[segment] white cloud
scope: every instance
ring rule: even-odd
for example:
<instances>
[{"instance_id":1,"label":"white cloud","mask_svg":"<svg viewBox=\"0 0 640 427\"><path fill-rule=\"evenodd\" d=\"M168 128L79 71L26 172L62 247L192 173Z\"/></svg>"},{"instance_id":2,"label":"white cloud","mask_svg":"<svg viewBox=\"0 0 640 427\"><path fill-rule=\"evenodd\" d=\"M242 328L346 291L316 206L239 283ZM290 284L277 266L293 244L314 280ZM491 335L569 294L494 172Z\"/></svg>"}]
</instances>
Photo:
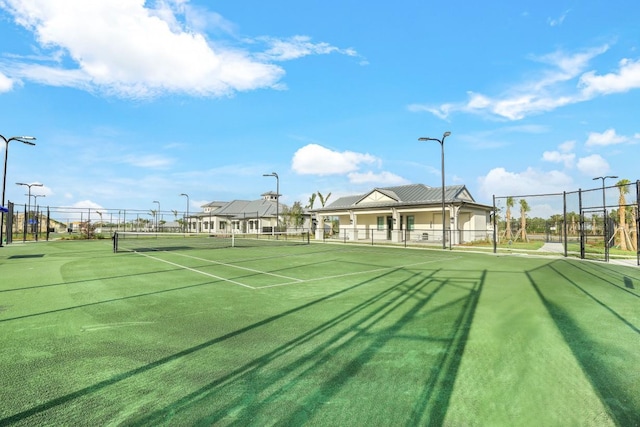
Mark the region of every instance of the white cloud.
<instances>
[{"instance_id":1,"label":"white cloud","mask_svg":"<svg viewBox=\"0 0 640 427\"><path fill-rule=\"evenodd\" d=\"M566 141L558 146L558 150L550 151L545 151L542 156L542 160L555 163L564 163L565 168L569 168L573 167L574 162L575 158L575 154L571 152L575 146L575 141Z\"/></svg>"},{"instance_id":2,"label":"white cloud","mask_svg":"<svg viewBox=\"0 0 640 427\"><path fill-rule=\"evenodd\" d=\"M145 1L77 0L54 1L48 0L3 0L0 6L13 15L16 22L34 33L41 49L50 52L49 63L43 63L42 59L9 57L0 62L0 85L0 91L9 87L10 80L27 80L55 86L66 86L128 98L145 98L167 93L178 93L199 96L228 96L235 92L266 88L280 89L285 86L279 81L285 74L284 69L268 61L291 59L306 55L325 54L335 52L348 55L357 55L352 49L340 49L325 43L312 43L306 36L297 36L287 40L267 39L271 47L264 55L257 54L212 41L203 33L204 29L225 33L232 31L232 25L216 14L207 12L190 5L188 0L156 1L155 8L147 7Z\"/></svg>"},{"instance_id":3,"label":"white cloud","mask_svg":"<svg viewBox=\"0 0 640 427\"><path fill-rule=\"evenodd\" d=\"M609 129L602 133L593 132L589 133L585 146L605 146L618 144L623 143L629 141L629 138L625 137L626 136L617 135L615 129Z\"/></svg>"},{"instance_id":4,"label":"white cloud","mask_svg":"<svg viewBox=\"0 0 640 427\"><path fill-rule=\"evenodd\" d=\"M575 148L576 142L577 141L572 140L568 140L570 141L566 141L558 146L559 150L564 153L567 153L571 151Z\"/></svg>"},{"instance_id":5,"label":"white cloud","mask_svg":"<svg viewBox=\"0 0 640 427\"><path fill-rule=\"evenodd\" d=\"M13 89L14 81L1 72L0 73L0 93L5 92L7 92Z\"/></svg>"},{"instance_id":6,"label":"white cloud","mask_svg":"<svg viewBox=\"0 0 640 427\"><path fill-rule=\"evenodd\" d=\"M553 27L562 25L562 24L566 18L570 11L571 10L566 10L557 18L553 18L549 17L547 20L548 24Z\"/></svg>"},{"instance_id":7,"label":"white cloud","mask_svg":"<svg viewBox=\"0 0 640 427\"><path fill-rule=\"evenodd\" d=\"M391 186L409 184L410 182L404 178L390 172L375 173L370 171L363 173L353 172L348 174L349 181L354 184L378 184L382 186Z\"/></svg>"},{"instance_id":8,"label":"white cloud","mask_svg":"<svg viewBox=\"0 0 640 427\"><path fill-rule=\"evenodd\" d=\"M572 167L575 158L575 154L571 153L563 153L559 151L544 151L542 158L545 161L556 163L563 163L566 168Z\"/></svg>"},{"instance_id":9,"label":"white cloud","mask_svg":"<svg viewBox=\"0 0 640 427\"><path fill-rule=\"evenodd\" d=\"M626 60L621 63L620 72L599 77L592 72L585 72L591 60L609 49L609 45L603 45L580 52L569 54L559 51L530 59L548 66L536 79L513 85L502 93L494 96L469 91L467 102L445 103L439 106L415 104L409 105L408 109L414 112L427 111L443 119L448 118L450 114L457 112L488 115L509 120L519 120L530 115L551 111L560 107L588 100L596 95L629 90L640 86L640 60L636 64Z\"/></svg>"},{"instance_id":10,"label":"white cloud","mask_svg":"<svg viewBox=\"0 0 640 427\"><path fill-rule=\"evenodd\" d=\"M174 159L154 154L150 154L148 155L129 155L124 157L123 162L129 164L133 166L144 168L166 168L174 163Z\"/></svg>"},{"instance_id":11,"label":"white cloud","mask_svg":"<svg viewBox=\"0 0 640 427\"><path fill-rule=\"evenodd\" d=\"M579 159L577 163L577 167L579 171L588 176L593 176L604 175L609 171L610 167L607 161L599 155L595 154L590 156L584 157Z\"/></svg>"},{"instance_id":12,"label":"white cloud","mask_svg":"<svg viewBox=\"0 0 640 427\"><path fill-rule=\"evenodd\" d=\"M261 38L271 47L258 57L270 60L279 61L283 61L295 59L314 54L322 54L341 53L350 56L355 56L358 54L352 49L341 49L324 42L316 43L311 42L310 37L297 35L286 39L279 39L268 37Z\"/></svg>"},{"instance_id":13,"label":"white cloud","mask_svg":"<svg viewBox=\"0 0 640 427\"><path fill-rule=\"evenodd\" d=\"M372 155L347 151L340 152L331 150L317 144L309 144L297 150L292 159L292 169L297 173L304 175L323 175L344 174L357 171L361 164L367 164L380 163L379 159Z\"/></svg>"},{"instance_id":14,"label":"white cloud","mask_svg":"<svg viewBox=\"0 0 640 427\"><path fill-rule=\"evenodd\" d=\"M601 94L607 94L625 92L634 89L640 88L640 60L636 61L632 61L628 59L622 59L619 64L619 70L615 73L610 73L599 76L593 71L584 74L580 79L580 86L586 96L591 97Z\"/></svg>"},{"instance_id":15,"label":"white cloud","mask_svg":"<svg viewBox=\"0 0 640 427\"><path fill-rule=\"evenodd\" d=\"M503 168L494 168L485 176L478 179L480 187L480 192L482 197L489 199L494 195L501 196L557 193L572 187L572 181L571 177L560 171L553 171L545 172L530 168L522 172L510 172Z\"/></svg>"}]
</instances>

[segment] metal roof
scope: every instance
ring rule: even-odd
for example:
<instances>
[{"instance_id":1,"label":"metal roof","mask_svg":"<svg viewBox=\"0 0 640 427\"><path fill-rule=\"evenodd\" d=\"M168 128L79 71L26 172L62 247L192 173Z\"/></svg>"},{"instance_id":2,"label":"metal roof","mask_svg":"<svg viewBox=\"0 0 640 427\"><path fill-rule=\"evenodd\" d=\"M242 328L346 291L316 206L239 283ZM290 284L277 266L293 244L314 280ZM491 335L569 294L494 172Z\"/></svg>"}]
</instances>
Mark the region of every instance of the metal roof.
<instances>
[{"instance_id":1,"label":"metal roof","mask_svg":"<svg viewBox=\"0 0 640 427\"><path fill-rule=\"evenodd\" d=\"M342 197L325 207L313 210L316 211L328 211L358 208L371 208L389 206L407 205L430 204L442 203L442 187L430 187L423 184L412 184L407 185L381 188L375 188L365 194L348 196ZM464 185L445 186L445 203L460 202L466 202L475 203L475 201ZM377 192L391 199L392 201L386 200L374 201L376 202L366 201L368 197Z\"/></svg>"}]
</instances>

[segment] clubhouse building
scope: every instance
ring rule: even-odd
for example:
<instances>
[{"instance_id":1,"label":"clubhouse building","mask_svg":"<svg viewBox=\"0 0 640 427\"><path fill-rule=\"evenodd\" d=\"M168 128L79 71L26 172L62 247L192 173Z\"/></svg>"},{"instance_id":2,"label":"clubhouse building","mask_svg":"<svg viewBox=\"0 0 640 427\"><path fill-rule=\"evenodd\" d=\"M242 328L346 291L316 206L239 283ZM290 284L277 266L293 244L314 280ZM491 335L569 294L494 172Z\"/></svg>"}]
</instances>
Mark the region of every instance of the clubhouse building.
<instances>
[{"instance_id":1,"label":"clubhouse building","mask_svg":"<svg viewBox=\"0 0 640 427\"><path fill-rule=\"evenodd\" d=\"M399 186L373 189L363 194L342 197L322 208L313 210L318 225L338 221L341 238L355 241L362 240L388 240L394 242L401 242L408 240L430 242L442 242L443 237L452 244L460 244L477 240L489 239L492 232L490 217L494 207L477 203L464 185L445 186L444 195L444 219L445 229L443 233L442 200L442 187L431 187L421 184ZM327 227L315 227L316 239L322 239Z\"/></svg>"},{"instance_id":2,"label":"clubhouse building","mask_svg":"<svg viewBox=\"0 0 640 427\"><path fill-rule=\"evenodd\" d=\"M276 229L279 215L280 224L283 224L283 213L288 207L278 201L279 195L272 191L261 194L261 199L252 201L242 200L234 200L230 202L213 201L202 206L203 212L190 214L187 219L188 232L223 233L247 233L270 232ZM310 226L310 218L307 213L303 227L308 230Z\"/></svg>"}]
</instances>

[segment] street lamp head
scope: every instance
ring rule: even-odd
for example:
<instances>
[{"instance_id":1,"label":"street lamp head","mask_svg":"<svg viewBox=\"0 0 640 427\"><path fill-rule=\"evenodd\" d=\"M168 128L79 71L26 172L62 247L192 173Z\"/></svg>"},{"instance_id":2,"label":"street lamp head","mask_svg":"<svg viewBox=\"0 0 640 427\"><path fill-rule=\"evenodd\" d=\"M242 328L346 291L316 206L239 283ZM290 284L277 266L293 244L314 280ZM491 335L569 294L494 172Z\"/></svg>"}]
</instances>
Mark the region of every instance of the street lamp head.
<instances>
[{"instance_id":1,"label":"street lamp head","mask_svg":"<svg viewBox=\"0 0 640 427\"><path fill-rule=\"evenodd\" d=\"M188 197L189 196L185 193L181 193L180 196L184 196Z\"/></svg>"},{"instance_id":2,"label":"street lamp head","mask_svg":"<svg viewBox=\"0 0 640 427\"><path fill-rule=\"evenodd\" d=\"M30 141L36 141L36 138L32 136L21 136L19 137L15 137L15 139L25 144L33 146L36 144Z\"/></svg>"},{"instance_id":3,"label":"street lamp head","mask_svg":"<svg viewBox=\"0 0 640 427\"><path fill-rule=\"evenodd\" d=\"M597 180L599 179L603 180L603 184L605 179L616 179L619 177L617 176L599 176L601 177L597 177L593 178L593 180Z\"/></svg>"},{"instance_id":4,"label":"street lamp head","mask_svg":"<svg viewBox=\"0 0 640 427\"><path fill-rule=\"evenodd\" d=\"M445 136L446 137L447 137L451 135L451 132L450 131L446 131L443 135L443 140Z\"/></svg>"}]
</instances>

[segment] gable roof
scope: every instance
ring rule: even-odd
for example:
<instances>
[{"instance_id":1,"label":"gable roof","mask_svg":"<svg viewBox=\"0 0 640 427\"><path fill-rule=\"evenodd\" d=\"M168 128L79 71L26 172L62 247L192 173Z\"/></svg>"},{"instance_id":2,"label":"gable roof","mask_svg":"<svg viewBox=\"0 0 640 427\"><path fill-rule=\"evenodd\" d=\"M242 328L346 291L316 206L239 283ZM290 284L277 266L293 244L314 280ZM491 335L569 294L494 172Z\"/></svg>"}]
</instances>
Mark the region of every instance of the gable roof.
<instances>
[{"instance_id":1,"label":"gable roof","mask_svg":"<svg viewBox=\"0 0 640 427\"><path fill-rule=\"evenodd\" d=\"M341 197L329 205L319 209L314 209L314 211L328 211L359 208L368 208L411 205L438 204L442 202L442 187L430 187L423 184L411 184L407 185L381 188L376 188L364 194ZM445 186L445 203L460 203L465 202L472 203L476 203L471 195L464 185Z\"/></svg>"},{"instance_id":2,"label":"gable roof","mask_svg":"<svg viewBox=\"0 0 640 427\"><path fill-rule=\"evenodd\" d=\"M275 216L278 208L276 200L269 200L261 199L259 200L250 201L242 200L234 200L217 209L213 210L210 214L213 216L225 217L239 219L257 217ZM279 203L280 213L286 205Z\"/></svg>"}]
</instances>

